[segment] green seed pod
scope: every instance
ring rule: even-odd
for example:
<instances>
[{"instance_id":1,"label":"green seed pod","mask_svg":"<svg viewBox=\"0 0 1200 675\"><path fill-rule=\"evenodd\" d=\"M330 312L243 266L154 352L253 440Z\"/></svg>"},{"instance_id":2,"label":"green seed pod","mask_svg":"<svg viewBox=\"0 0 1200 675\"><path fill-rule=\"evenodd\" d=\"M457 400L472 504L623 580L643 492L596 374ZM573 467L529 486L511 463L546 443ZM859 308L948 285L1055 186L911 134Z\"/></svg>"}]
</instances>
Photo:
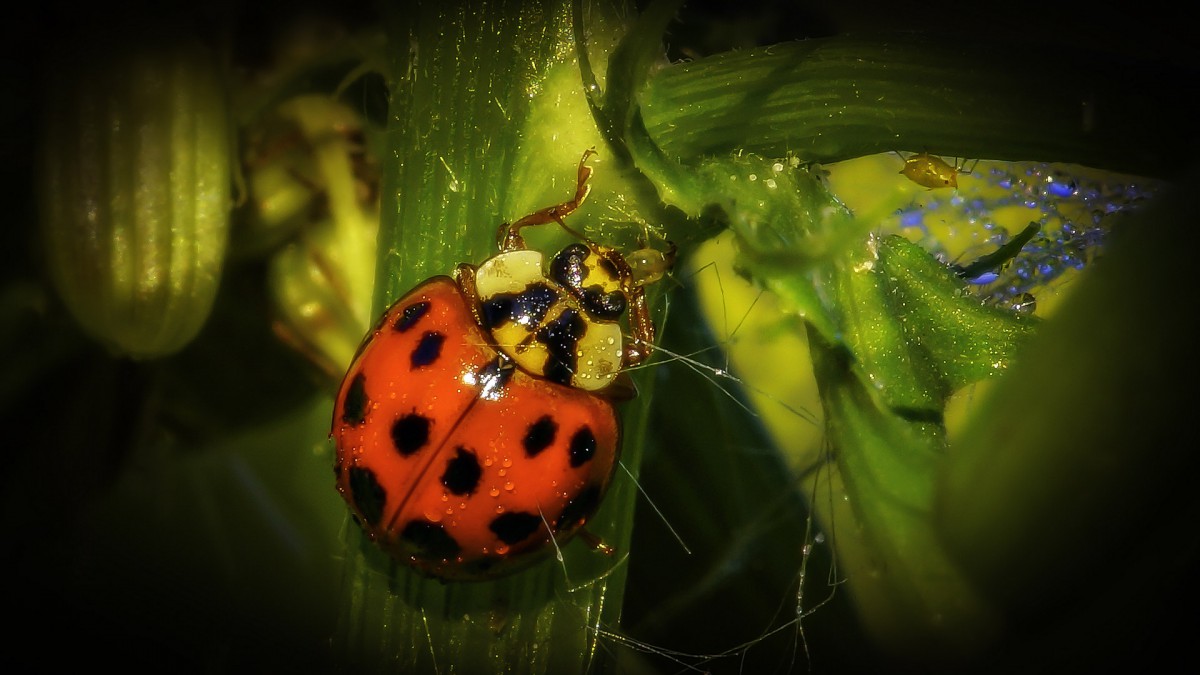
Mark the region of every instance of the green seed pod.
<instances>
[{"instance_id":1,"label":"green seed pod","mask_svg":"<svg viewBox=\"0 0 1200 675\"><path fill-rule=\"evenodd\" d=\"M37 181L40 224L50 278L68 310L89 334L120 355L142 360L178 352L197 334L210 313L219 282L228 236L231 201L230 127L226 95L216 59L198 43L183 40L114 53L114 45L68 51L48 77Z\"/></svg>"}]
</instances>

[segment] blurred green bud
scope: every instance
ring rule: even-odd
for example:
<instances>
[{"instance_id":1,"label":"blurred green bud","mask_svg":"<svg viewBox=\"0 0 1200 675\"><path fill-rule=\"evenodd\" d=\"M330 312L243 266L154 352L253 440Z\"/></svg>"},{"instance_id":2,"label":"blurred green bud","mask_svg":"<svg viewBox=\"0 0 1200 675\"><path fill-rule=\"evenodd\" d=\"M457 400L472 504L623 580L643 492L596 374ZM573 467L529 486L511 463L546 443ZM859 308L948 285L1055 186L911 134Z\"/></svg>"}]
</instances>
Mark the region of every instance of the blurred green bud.
<instances>
[{"instance_id":1,"label":"blurred green bud","mask_svg":"<svg viewBox=\"0 0 1200 675\"><path fill-rule=\"evenodd\" d=\"M329 191L350 188L345 206L355 208L354 204L369 204L374 201L378 187L378 169L366 150L362 119L353 109L327 96L302 95L281 103L242 133L242 159L249 199L239 210L231 244L236 255L242 256L259 254L277 247L303 227L324 219L340 206L329 201Z\"/></svg>"},{"instance_id":2,"label":"blurred green bud","mask_svg":"<svg viewBox=\"0 0 1200 675\"><path fill-rule=\"evenodd\" d=\"M250 174L252 200L258 207L257 227L269 228L268 216L302 217L303 225L269 260L269 279L276 332L311 361L336 386L370 324L370 302L374 283L375 247L379 221L378 172L366 148L361 118L351 109L326 96L306 95L286 101L275 111L274 118L284 122L278 129L292 129L292 133L280 137L285 143L268 145L285 151L278 155L287 171L266 164ZM289 214L265 206L280 198L296 205L293 198L301 181L312 191L302 210ZM264 186L274 186L277 192L257 193Z\"/></svg>"},{"instance_id":3,"label":"blurred green bud","mask_svg":"<svg viewBox=\"0 0 1200 675\"><path fill-rule=\"evenodd\" d=\"M348 246L333 222L328 221L305 231L302 237L286 246L271 258L269 265L269 281L274 317L273 327L277 335L311 362L333 388L340 381L371 322L370 305L375 253L373 230L364 230L363 234L372 235Z\"/></svg>"},{"instance_id":4,"label":"blurred green bud","mask_svg":"<svg viewBox=\"0 0 1200 675\"><path fill-rule=\"evenodd\" d=\"M64 52L48 78L37 180L40 224L50 278L69 311L88 333L120 355L144 360L179 351L195 336L208 318L219 284L228 235L231 204L230 130L226 96L216 58L198 43L183 40L122 50L110 44Z\"/></svg>"}]
</instances>

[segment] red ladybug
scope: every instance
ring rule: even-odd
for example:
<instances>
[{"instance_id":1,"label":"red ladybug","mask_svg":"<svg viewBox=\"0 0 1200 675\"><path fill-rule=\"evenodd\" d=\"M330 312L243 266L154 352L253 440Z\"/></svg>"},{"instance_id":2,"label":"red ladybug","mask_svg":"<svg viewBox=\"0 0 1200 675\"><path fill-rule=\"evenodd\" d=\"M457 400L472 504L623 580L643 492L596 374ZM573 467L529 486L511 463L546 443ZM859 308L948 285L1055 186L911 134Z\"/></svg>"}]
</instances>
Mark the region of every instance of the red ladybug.
<instances>
[{"instance_id":1,"label":"red ladybug","mask_svg":"<svg viewBox=\"0 0 1200 675\"><path fill-rule=\"evenodd\" d=\"M418 285L390 307L362 344L336 396L331 435L336 443L335 472L337 489L368 536L397 559L428 575L448 580L490 579L524 568L578 532L597 509L611 481L620 449L620 425L613 403L633 396L633 387L622 371L647 359L656 336L642 288L668 268L674 253L639 256L637 270L615 249L584 239L563 249L545 270L541 253L526 248L520 232L523 227L556 222L569 231L562 219L582 204L589 191L588 150L580 161L576 194L571 201L541 210L499 230L500 252L477 267L462 263L451 276L435 276ZM627 313L631 337L626 339L619 320Z\"/></svg>"}]
</instances>

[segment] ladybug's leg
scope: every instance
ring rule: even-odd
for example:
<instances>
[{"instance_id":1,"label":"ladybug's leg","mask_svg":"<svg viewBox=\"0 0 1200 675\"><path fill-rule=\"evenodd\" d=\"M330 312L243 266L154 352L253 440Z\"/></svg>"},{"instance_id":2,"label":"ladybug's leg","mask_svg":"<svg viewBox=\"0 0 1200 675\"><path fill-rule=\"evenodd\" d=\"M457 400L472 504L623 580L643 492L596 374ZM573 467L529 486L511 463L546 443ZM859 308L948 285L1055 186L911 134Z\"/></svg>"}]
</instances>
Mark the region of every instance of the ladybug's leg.
<instances>
[{"instance_id":1,"label":"ladybug's leg","mask_svg":"<svg viewBox=\"0 0 1200 675\"><path fill-rule=\"evenodd\" d=\"M467 303L477 324L484 325L480 311L481 305L476 285L476 267L470 264L462 263L455 268L453 276L463 296L467 299Z\"/></svg>"},{"instance_id":2,"label":"ladybug's leg","mask_svg":"<svg viewBox=\"0 0 1200 675\"><path fill-rule=\"evenodd\" d=\"M525 227L555 222L579 239L586 241L586 238L566 225L563 219L578 208L585 200L591 189L589 181L593 169L585 161L596 152L594 148L589 148L584 153L578 165L577 184L576 193L571 200L542 209L526 216L512 224L502 224L498 232L499 248L503 252L525 248L525 242L519 231Z\"/></svg>"},{"instance_id":3,"label":"ladybug's leg","mask_svg":"<svg viewBox=\"0 0 1200 675\"><path fill-rule=\"evenodd\" d=\"M645 296L644 286L659 279L670 270L674 263L677 248L673 242L668 242L668 251L662 252L649 248L643 248L631 255L624 266L627 287L625 293L629 302L629 323L633 339L626 349L623 367L630 367L638 365L645 361L652 353L656 335L656 328L651 318L648 303Z\"/></svg>"},{"instance_id":4,"label":"ladybug's leg","mask_svg":"<svg viewBox=\"0 0 1200 675\"><path fill-rule=\"evenodd\" d=\"M652 353L656 335L656 328L651 318L643 287L637 287L628 293L629 304L628 315L629 324L632 334L632 339L625 349L623 368L627 368L639 365L647 359Z\"/></svg>"},{"instance_id":5,"label":"ladybug's leg","mask_svg":"<svg viewBox=\"0 0 1200 675\"><path fill-rule=\"evenodd\" d=\"M605 555L610 556L615 553L615 548L605 543L602 538L583 527L577 532L577 536L590 547L594 550L599 552Z\"/></svg>"}]
</instances>

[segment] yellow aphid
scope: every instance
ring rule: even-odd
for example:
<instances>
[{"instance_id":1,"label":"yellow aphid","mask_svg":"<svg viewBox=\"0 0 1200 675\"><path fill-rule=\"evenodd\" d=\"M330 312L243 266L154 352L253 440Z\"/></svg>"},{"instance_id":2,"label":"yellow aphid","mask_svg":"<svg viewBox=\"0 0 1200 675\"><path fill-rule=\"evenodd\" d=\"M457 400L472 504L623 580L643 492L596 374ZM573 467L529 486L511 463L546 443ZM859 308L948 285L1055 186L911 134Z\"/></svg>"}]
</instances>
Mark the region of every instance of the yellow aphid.
<instances>
[{"instance_id":1,"label":"yellow aphid","mask_svg":"<svg viewBox=\"0 0 1200 675\"><path fill-rule=\"evenodd\" d=\"M948 187L953 188L958 188L957 176L963 169L964 165L952 166L939 157L931 155L925 151L905 158L905 164L899 173L921 186L931 189Z\"/></svg>"}]
</instances>

